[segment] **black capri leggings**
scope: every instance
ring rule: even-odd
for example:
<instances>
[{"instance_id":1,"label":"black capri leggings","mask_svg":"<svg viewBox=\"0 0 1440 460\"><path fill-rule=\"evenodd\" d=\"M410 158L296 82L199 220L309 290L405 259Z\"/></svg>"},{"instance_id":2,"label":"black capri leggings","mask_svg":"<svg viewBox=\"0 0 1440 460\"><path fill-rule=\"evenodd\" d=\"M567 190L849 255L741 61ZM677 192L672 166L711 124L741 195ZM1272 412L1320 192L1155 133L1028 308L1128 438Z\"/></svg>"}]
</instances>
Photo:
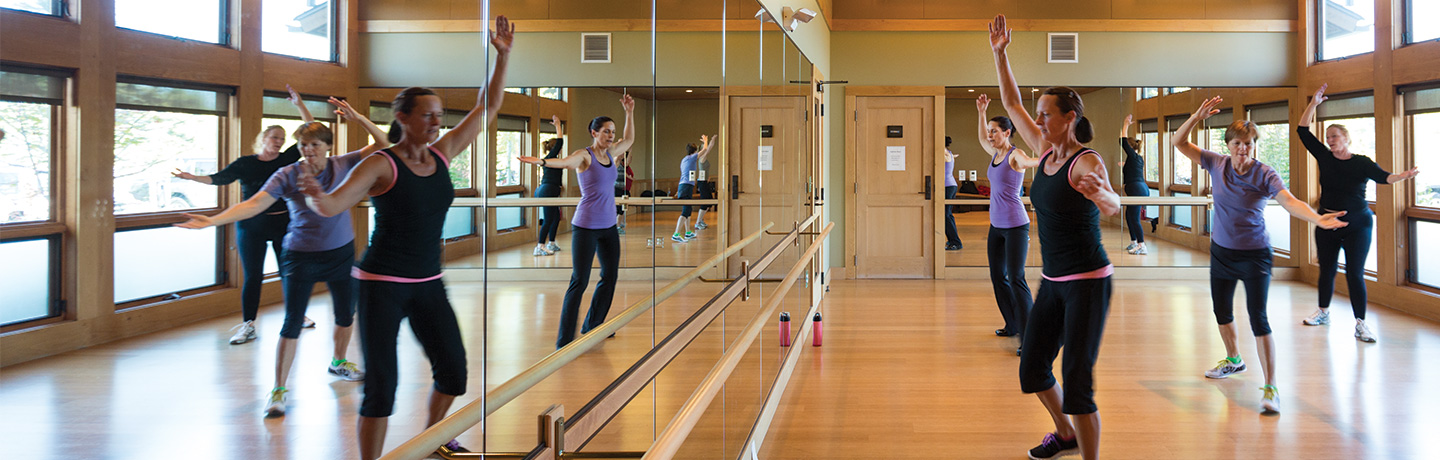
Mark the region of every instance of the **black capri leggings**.
<instances>
[{"instance_id":1,"label":"black capri leggings","mask_svg":"<svg viewBox=\"0 0 1440 460\"><path fill-rule=\"evenodd\" d=\"M1130 239L1137 242L1144 243L1144 233L1141 224L1141 215L1143 212L1144 206L1135 205L1125 206L1125 221L1128 227ZM1124 185L1125 196L1140 197L1148 197L1150 189L1146 183L1140 182L1132 182Z\"/></svg>"},{"instance_id":2,"label":"black capri leggings","mask_svg":"<svg viewBox=\"0 0 1440 460\"><path fill-rule=\"evenodd\" d=\"M1318 302L1320 308L1328 308L1334 292L1340 250L1344 249L1346 260L1346 279L1349 290L1349 295L1355 318L1365 320L1368 297L1364 277L1364 268L1372 242L1373 230L1373 213L1367 208L1362 211L1351 211L1340 219L1349 222L1348 226L1333 230L1325 230L1318 227L1314 231L1320 272L1318 282ZM1321 214L1335 211L1322 209Z\"/></svg>"},{"instance_id":3,"label":"black capri leggings","mask_svg":"<svg viewBox=\"0 0 1440 460\"><path fill-rule=\"evenodd\" d=\"M267 244L274 254L278 263L282 260L282 241L287 230L289 219L287 212L278 214L262 214L239 222L237 226L237 251L241 260L244 280L241 291L242 315L244 321L252 321L256 319L262 290Z\"/></svg>"},{"instance_id":4,"label":"black capri leggings","mask_svg":"<svg viewBox=\"0 0 1440 460\"><path fill-rule=\"evenodd\" d=\"M954 207L949 205L944 205L945 223L945 228L947 240L947 246L958 246L963 244L958 234L958 230L953 215ZM950 199L954 198L958 190L958 186L946 186L944 189L945 199Z\"/></svg>"},{"instance_id":5,"label":"black capri leggings","mask_svg":"<svg viewBox=\"0 0 1440 460\"><path fill-rule=\"evenodd\" d=\"M538 239L537 243L542 244L555 241L561 218L561 209L557 206L544 206L542 209L542 217L543 221L538 235ZM537 187L535 193L536 197L548 198L559 197L561 192L561 187L556 184L547 184L543 183Z\"/></svg>"},{"instance_id":6,"label":"black capri leggings","mask_svg":"<svg viewBox=\"0 0 1440 460\"><path fill-rule=\"evenodd\" d=\"M1016 227L1001 230L991 225L987 240L987 251L990 268L989 272L997 304L1004 320L1004 329L1023 336L1031 309L1033 305L1031 291L1025 278L1025 265L1028 257L1029 223Z\"/></svg>"},{"instance_id":7,"label":"black capri leggings","mask_svg":"<svg viewBox=\"0 0 1440 460\"><path fill-rule=\"evenodd\" d=\"M598 252L600 264L600 279L580 333L584 334L601 325L605 320L612 302L618 275L618 268L621 254L618 231L615 225L605 229L594 230L575 226L572 233L572 257L573 273L563 301L556 347L561 348L574 340L579 306L589 282L592 263Z\"/></svg>"},{"instance_id":8,"label":"black capri leggings","mask_svg":"<svg viewBox=\"0 0 1440 460\"><path fill-rule=\"evenodd\" d=\"M1212 242L1211 248L1211 284L1214 313L1218 324L1225 325L1234 322L1234 297L1238 282L1244 281L1246 293L1246 306L1249 313L1252 332L1258 337L1271 333L1267 316L1268 290L1272 273L1273 255L1271 249L1237 250L1226 248Z\"/></svg>"},{"instance_id":9,"label":"black capri leggings","mask_svg":"<svg viewBox=\"0 0 1440 460\"><path fill-rule=\"evenodd\" d=\"M1053 363L1063 345L1062 371L1064 379L1062 412L1066 414L1089 414L1098 411L1094 401L1093 368L1096 362L1108 311L1113 282L1108 276L1104 278L1057 282L1046 279L1041 282L1022 342L1022 353L1019 370L1022 391L1027 394L1048 390L1056 384L1053 372Z\"/></svg>"},{"instance_id":10,"label":"black capri leggings","mask_svg":"<svg viewBox=\"0 0 1440 460\"><path fill-rule=\"evenodd\" d=\"M693 184L680 184L678 188L676 199L691 199L694 193L695 187ZM692 213L693 207L689 205L682 206L681 215L686 218L691 217Z\"/></svg>"},{"instance_id":11,"label":"black capri leggings","mask_svg":"<svg viewBox=\"0 0 1440 460\"><path fill-rule=\"evenodd\" d=\"M314 285L318 282L325 282L329 288L335 324L339 327L348 327L353 324L355 301L355 281L351 274L354 261L354 245L350 242L341 247L326 251L311 252L286 250L281 259L282 284L285 298L285 318L280 334L283 338L297 339L299 335Z\"/></svg>"},{"instance_id":12,"label":"black capri leggings","mask_svg":"<svg viewBox=\"0 0 1440 460\"><path fill-rule=\"evenodd\" d=\"M443 282L438 279L418 283L402 283L381 281L359 280L358 313L362 353L367 370L360 415L368 417L387 417L392 414L398 382L397 342L401 320L409 316L411 329L430 361L435 392L458 397L466 392L467 366L466 352L456 317L448 300Z\"/></svg>"}]
</instances>

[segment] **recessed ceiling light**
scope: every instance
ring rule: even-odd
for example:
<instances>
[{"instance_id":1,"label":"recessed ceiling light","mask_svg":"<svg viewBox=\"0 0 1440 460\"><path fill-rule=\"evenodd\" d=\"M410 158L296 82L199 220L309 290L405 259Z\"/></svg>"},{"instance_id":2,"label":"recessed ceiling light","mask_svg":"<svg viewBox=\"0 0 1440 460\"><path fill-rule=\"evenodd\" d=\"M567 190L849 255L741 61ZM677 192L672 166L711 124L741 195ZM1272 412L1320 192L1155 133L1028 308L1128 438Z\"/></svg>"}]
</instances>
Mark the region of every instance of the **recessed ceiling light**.
<instances>
[{"instance_id":1,"label":"recessed ceiling light","mask_svg":"<svg viewBox=\"0 0 1440 460\"><path fill-rule=\"evenodd\" d=\"M1032 92L1037 92L1039 91L1038 88L1032 88Z\"/></svg>"},{"instance_id":2,"label":"recessed ceiling light","mask_svg":"<svg viewBox=\"0 0 1440 460\"><path fill-rule=\"evenodd\" d=\"M693 89L688 89L684 91L687 93L693 93Z\"/></svg>"},{"instance_id":3,"label":"recessed ceiling light","mask_svg":"<svg viewBox=\"0 0 1440 460\"><path fill-rule=\"evenodd\" d=\"M973 89L970 89L967 91L972 93L976 91Z\"/></svg>"}]
</instances>

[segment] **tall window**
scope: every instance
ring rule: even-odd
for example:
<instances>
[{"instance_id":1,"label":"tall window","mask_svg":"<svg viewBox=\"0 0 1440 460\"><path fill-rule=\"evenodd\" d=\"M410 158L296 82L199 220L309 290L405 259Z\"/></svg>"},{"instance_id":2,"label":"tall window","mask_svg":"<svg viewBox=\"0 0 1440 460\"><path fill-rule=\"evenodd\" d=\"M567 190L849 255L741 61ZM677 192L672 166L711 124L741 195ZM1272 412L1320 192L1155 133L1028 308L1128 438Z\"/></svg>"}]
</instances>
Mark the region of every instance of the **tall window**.
<instances>
[{"instance_id":1,"label":"tall window","mask_svg":"<svg viewBox=\"0 0 1440 460\"><path fill-rule=\"evenodd\" d=\"M530 135L528 129L528 119L523 118L503 116L499 118L495 162L495 186L500 187L521 185L520 176L520 163L518 158L527 154Z\"/></svg>"},{"instance_id":2,"label":"tall window","mask_svg":"<svg viewBox=\"0 0 1440 460\"><path fill-rule=\"evenodd\" d=\"M1359 95L1357 96L1335 96L1317 108L1317 118L1320 122L1318 129L1314 134L1324 143L1327 129L1332 126L1343 125L1349 132L1350 143L1348 149L1352 154L1369 156L1373 160L1376 155L1376 141L1375 120L1373 116L1373 95ZM1379 225L1373 225L1372 230L1372 241L1364 270L1375 271L1378 266L1376 253L1379 240L1378 235ZM1374 181L1366 181L1366 198L1372 211L1375 209L1376 190Z\"/></svg>"},{"instance_id":3,"label":"tall window","mask_svg":"<svg viewBox=\"0 0 1440 460\"><path fill-rule=\"evenodd\" d=\"M178 170L206 176L221 168L221 139L232 93L230 89L168 82L123 78L117 83L116 96L114 163L114 198L117 230L114 236L114 299L117 304L170 296L223 283L223 232L216 229L190 230L171 227L171 223L181 221L180 211L218 207L220 187L176 178L170 172Z\"/></svg>"},{"instance_id":4,"label":"tall window","mask_svg":"<svg viewBox=\"0 0 1440 460\"><path fill-rule=\"evenodd\" d=\"M1366 53L1373 52L1375 47L1374 34L1374 17L1375 11L1374 0L1321 0L1317 4L1321 26L1317 28L1320 35L1317 40L1320 55L1318 60L1331 60Z\"/></svg>"},{"instance_id":5,"label":"tall window","mask_svg":"<svg viewBox=\"0 0 1440 460\"><path fill-rule=\"evenodd\" d=\"M1186 156L1175 150L1172 142L1167 148L1173 161L1172 183L1175 185L1192 185L1193 179L1193 162ZM1166 120L1171 136L1174 136L1175 130L1179 128L1184 122L1186 118L1171 118Z\"/></svg>"},{"instance_id":6,"label":"tall window","mask_svg":"<svg viewBox=\"0 0 1440 460\"><path fill-rule=\"evenodd\" d=\"M1440 289L1440 257L1435 256L1440 253L1440 178L1427 171L1440 171L1440 156L1433 153L1440 149L1440 87L1431 85L1427 88L1402 90L1404 110L1406 115L1408 144L1407 164L1427 172L1412 179L1415 192L1413 206L1407 211L1411 248L1408 280Z\"/></svg>"},{"instance_id":7,"label":"tall window","mask_svg":"<svg viewBox=\"0 0 1440 460\"><path fill-rule=\"evenodd\" d=\"M287 99L285 94L267 92L262 101L262 126L278 125L285 129L287 145L295 143L293 136L295 130L303 124L303 120L296 107ZM317 98L306 98L302 95L302 101L315 120L324 123L334 130L337 118L331 105ZM332 150L331 155L338 155L346 152L336 152Z\"/></svg>"},{"instance_id":8,"label":"tall window","mask_svg":"<svg viewBox=\"0 0 1440 460\"><path fill-rule=\"evenodd\" d=\"M1440 38L1440 3L1433 0L1405 0L1407 29L1406 38L1406 43L1415 43Z\"/></svg>"},{"instance_id":9,"label":"tall window","mask_svg":"<svg viewBox=\"0 0 1440 460\"><path fill-rule=\"evenodd\" d=\"M262 6L262 50L266 52L322 61L333 61L336 47L335 31L333 27L335 15L330 0L264 0Z\"/></svg>"},{"instance_id":10,"label":"tall window","mask_svg":"<svg viewBox=\"0 0 1440 460\"><path fill-rule=\"evenodd\" d=\"M1145 162L1145 178L1147 182L1159 182L1159 161L1160 143L1158 133L1158 123L1154 119L1140 122L1140 138L1143 149L1142 155Z\"/></svg>"},{"instance_id":11,"label":"tall window","mask_svg":"<svg viewBox=\"0 0 1440 460\"><path fill-rule=\"evenodd\" d=\"M0 279L4 279L4 300L0 302L0 326L57 316L62 313L60 291L60 250L65 227L55 199L56 176L53 172L53 153L59 144L59 130L69 74L47 70L0 65L0 129L6 133L0 143L0 236Z\"/></svg>"},{"instance_id":12,"label":"tall window","mask_svg":"<svg viewBox=\"0 0 1440 460\"><path fill-rule=\"evenodd\" d=\"M227 2L220 0L114 0L116 26L140 31L217 44L227 44L229 32L226 10Z\"/></svg>"},{"instance_id":13,"label":"tall window","mask_svg":"<svg viewBox=\"0 0 1440 460\"><path fill-rule=\"evenodd\" d=\"M1290 151L1291 127L1289 123L1288 104L1282 103L1248 107L1249 119L1257 124L1259 132L1256 148L1256 159L1262 163L1272 167L1277 173L1288 190L1290 186ZM1266 226L1273 247L1284 254L1290 252L1290 230L1291 218L1285 210L1277 205L1266 206L1265 214Z\"/></svg>"},{"instance_id":14,"label":"tall window","mask_svg":"<svg viewBox=\"0 0 1440 460\"><path fill-rule=\"evenodd\" d=\"M64 14L62 1L57 0L0 0L0 8L11 9L30 12L47 15L63 16Z\"/></svg>"}]
</instances>

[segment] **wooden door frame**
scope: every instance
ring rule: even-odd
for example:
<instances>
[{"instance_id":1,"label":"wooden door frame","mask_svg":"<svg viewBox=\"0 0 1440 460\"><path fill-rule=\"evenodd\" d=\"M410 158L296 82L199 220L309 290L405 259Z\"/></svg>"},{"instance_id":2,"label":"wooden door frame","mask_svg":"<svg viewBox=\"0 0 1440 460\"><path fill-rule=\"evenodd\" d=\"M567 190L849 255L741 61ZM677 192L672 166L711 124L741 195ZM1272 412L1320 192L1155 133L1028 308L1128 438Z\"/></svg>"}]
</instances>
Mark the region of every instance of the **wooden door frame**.
<instances>
[{"instance_id":1,"label":"wooden door frame","mask_svg":"<svg viewBox=\"0 0 1440 460\"><path fill-rule=\"evenodd\" d=\"M731 98L736 97L786 96L806 98L807 105L810 93L801 88L809 85L790 85L770 86L748 85L720 86L719 118L721 122L720 132L721 138L716 147L722 154L715 190L716 197L719 201L716 207L717 222L726 222L727 224L714 227L720 232L717 236L720 243L717 249L718 254L731 244L732 238L737 240L744 237L744 233L733 235L729 234L730 210L732 205L730 201L730 178L731 173L729 152L731 139L729 139ZM723 277L733 277L726 260L717 266ZM783 230L778 222L775 231ZM819 134L810 132L811 137Z\"/></svg>"},{"instance_id":2,"label":"wooden door frame","mask_svg":"<svg viewBox=\"0 0 1440 460\"><path fill-rule=\"evenodd\" d=\"M945 106L945 88L941 86L848 86L844 88L845 106L851 116L846 118L845 181L851 185L848 196L855 196L855 187L858 182L857 135L857 97L894 96L898 97L907 96L928 97L932 99L935 126L931 127L937 149L944 147ZM858 197L845 199L845 254L851 257L847 260L842 261L847 278L857 278L858 268L855 264L858 253ZM943 206L935 206L935 203L943 203L943 181L932 180L932 190L931 211L934 217L932 231L943 236ZM931 248L933 262L932 279L944 279L943 238L935 238ZM933 171L943 170L943 155L933 155Z\"/></svg>"}]
</instances>

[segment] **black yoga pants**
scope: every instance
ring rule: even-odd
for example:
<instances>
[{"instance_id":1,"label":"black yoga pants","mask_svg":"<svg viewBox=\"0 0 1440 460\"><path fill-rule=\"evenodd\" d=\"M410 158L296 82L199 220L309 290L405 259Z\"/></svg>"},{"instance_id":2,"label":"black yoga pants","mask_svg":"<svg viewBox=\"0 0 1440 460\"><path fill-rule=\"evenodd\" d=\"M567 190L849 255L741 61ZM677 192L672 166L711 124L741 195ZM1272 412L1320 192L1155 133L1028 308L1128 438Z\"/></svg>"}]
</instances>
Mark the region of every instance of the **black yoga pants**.
<instances>
[{"instance_id":1,"label":"black yoga pants","mask_svg":"<svg viewBox=\"0 0 1440 460\"><path fill-rule=\"evenodd\" d=\"M1320 308L1328 308L1334 292L1340 249L1345 251L1346 279L1349 290L1349 295L1355 318L1365 320L1368 297L1364 277L1364 268L1373 237L1373 214L1367 209L1362 212L1351 212L1340 218L1350 224L1345 227L1333 230L1326 230L1316 227L1314 231L1320 272L1318 282L1318 302ZM1335 212L1322 209L1322 213Z\"/></svg>"},{"instance_id":2,"label":"black yoga pants","mask_svg":"<svg viewBox=\"0 0 1440 460\"><path fill-rule=\"evenodd\" d=\"M398 382L397 342L401 320L408 317L412 331L430 361L435 392L458 397L466 392L467 366L466 352L456 317L449 302L443 281L436 279L430 281L411 283L359 280L358 324L363 358L367 369L360 415L368 417L387 417L392 414Z\"/></svg>"},{"instance_id":3,"label":"black yoga pants","mask_svg":"<svg viewBox=\"0 0 1440 460\"><path fill-rule=\"evenodd\" d=\"M280 334L283 338L297 339L299 335L314 286L318 282L327 283L330 293L335 324L339 327L348 327L353 324L355 301L355 281L350 272L354 264L354 247L352 242L332 250L311 252L286 250L281 260L282 283L285 301L285 318Z\"/></svg>"},{"instance_id":4,"label":"black yoga pants","mask_svg":"<svg viewBox=\"0 0 1440 460\"><path fill-rule=\"evenodd\" d=\"M1144 242L1144 233L1141 224L1141 216L1144 206L1135 205L1125 206L1125 213L1124 218L1129 232L1130 240L1142 243ZM1140 182L1133 182L1124 185L1126 196L1139 197L1149 197L1149 189L1146 183Z\"/></svg>"},{"instance_id":5,"label":"black yoga pants","mask_svg":"<svg viewBox=\"0 0 1440 460\"><path fill-rule=\"evenodd\" d=\"M953 206L945 205L944 209L946 229L947 246L957 246L963 244L958 234L958 230L954 220L953 212L954 212ZM945 195L945 199L952 199L956 194L958 186L946 186L944 190Z\"/></svg>"},{"instance_id":6,"label":"black yoga pants","mask_svg":"<svg viewBox=\"0 0 1440 460\"><path fill-rule=\"evenodd\" d=\"M990 276L997 304L1004 320L1004 329L1023 336L1028 318L1033 305L1032 294L1025 277L1025 265L1028 257L1029 235L1029 223L1016 227L1001 230L991 225L987 240L987 249Z\"/></svg>"},{"instance_id":7,"label":"black yoga pants","mask_svg":"<svg viewBox=\"0 0 1440 460\"><path fill-rule=\"evenodd\" d=\"M579 306L589 281L592 264L598 252L600 264L600 277L580 334L584 334L601 325L605 320L612 302L618 276L618 268L621 252L618 232L615 226L604 229L588 229L575 226L572 232L572 257L573 273L564 298L556 344L557 350L574 340Z\"/></svg>"},{"instance_id":8,"label":"black yoga pants","mask_svg":"<svg viewBox=\"0 0 1440 460\"><path fill-rule=\"evenodd\" d=\"M290 220L287 213L280 214L262 214L239 222L237 226L237 251L242 263L243 281L241 292L242 316L244 321L252 321L256 319L262 290L267 244L279 263L282 259L282 242Z\"/></svg>"},{"instance_id":9,"label":"black yoga pants","mask_svg":"<svg viewBox=\"0 0 1440 460\"><path fill-rule=\"evenodd\" d=\"M561 218L561 212L559 206L544 206L542 209L542 224L538 234L537 243L542 244L555 241ZM535 190L536 197L548 198L555 197L559 197L561 192L561 186L554 184L542 184Z\"/></svg>"},{"instance_id":10,"label":"black yoga pants","mask_svg":"<svg viewBox=\"0 0 1440 460\"><path fill-rule=\"evenodd\" d=\"M1053 373L1053 363L1063 345L1062 374L1064 378L1062 412L1066 414L1090 414L1098 410L1093 398L1094 390L1093 368L1097 360L1112 291L1111 276L1099 279L1092 279L1057 282L1042 279L1022 342L1022 353L1019 370L1022 391L1028 394L1048 390L1057 383Z\"/></svg>"}]
</instances>

